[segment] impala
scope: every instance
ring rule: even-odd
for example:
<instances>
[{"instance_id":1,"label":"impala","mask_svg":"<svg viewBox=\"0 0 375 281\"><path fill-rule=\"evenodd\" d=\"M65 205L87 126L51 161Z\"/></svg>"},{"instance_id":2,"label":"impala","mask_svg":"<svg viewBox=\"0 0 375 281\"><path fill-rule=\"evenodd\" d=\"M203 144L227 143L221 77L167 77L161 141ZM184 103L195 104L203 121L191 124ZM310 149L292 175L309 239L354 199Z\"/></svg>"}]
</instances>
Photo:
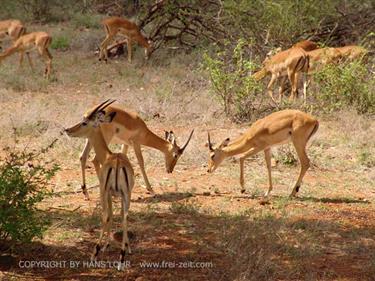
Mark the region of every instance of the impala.
<instances>
[{"instance_id":1,"label":"impala","mask_svg":"<svg viewBox=\"0 0 375 281\"><path fill-rule=\"evenodd\" d=\"M0 38L2 38L6 36L7 35L14 41L24 34L26 30L21 21L13 19L9 19L11 20L6 20L0 21Z\"/></svg>"},{"instance_id":2,"label":"impala","mask_svg":"<svg viewBox=\"0 0 375 281\"><path fill-rule=\"evenodd\" d=\"M127 39L128 62L131 62L132 58L132 43L136 42L145 48L145 56L147 60L151 54L152 48L151 41L149 41L144 37L140 31L139 27L134 23L126 19L118 17L111 17L106 19L101 22L104 26L106 34L105 38L100 45L99 60L102 60L104 55L104 60L107 61L108 57L107 47L111 41L118 33L124 35Z\"/></svg>"},{"instance_id":3,"label":"impala","mask_svg":"<svg viewBox=\"0 0 375 281\"><path fill-rule=\"evenodd\" d=\"M252 124L248 130L242 135L232 141L228 138L223 141L219 146L214 146L211 142L210 135L208 132L209 161L208 162L208 172L211 173L216 169L225 158L240 154L240 177L241 193L245 192L244 179L244 163L245 159L261 151L264 151L269 181L269 188L264 196L268 197L273 188L271 174L271 147L285 143L292 142L295 148L301 164L301 170L290 197L294 197L299 190L303 177L310 166L310 162L306 152L306 146L309 140L317 131L319 124L315 118L303 112L296 110L285 110L273 113L264 118L259 120Z\"/></svg>"},{"instance_id":4,"label":"impala","mask_svg":"<svg viewBox=\"0 0 375 281\"><path fill-rule=\"evenodd\" d=\"M120 261L123 265L126 248L129 254L131 253L128 236L127 218L131 199L131 192L134 185L134 171L126 155L121 153L113 153L109 150L101 130L100 126L111 123L116 116L116 112L105 113L104 109L115 101L108 100L95 107L89 115L84 116L82 121L72 127L65 130L68 135L72 137L88 138L93 146L97 157L101 160L102 166L99 172L100 190L100 197L102 208L102 228L99 240L95 247L91 260L95 260L101 249L101 243L105 233L107 236L105 246L103 249L104 252L109 242L109 233L113 222L112 201L112 196L121 197L123 238L121 245Z\"/></svg>"},{"instance_id":5,"label":"impala","mask_svg":"<svg viewBox=\"0 0 375 281\"><path fill-rule=\"evenodd\" d=\"M0 54L0 62L7 57L17 52L21 52L19 64L21 66L23 62L24 54L26 52L30 66L33 70L33 66L29 51L36 48L40 55L44 58L46 62L46 66L44 75L49 78L51 70L52 57L48 49L51 43L52 39L48 33L44 32L33 32L28 34L20 36L13 44L13 45Z\"/></svg>"},{"instance_id":6,"label":"impala","mask_svg":"<svg viewBox=\"0 0 375 281\"><path fill-rule=\"evenodd\" d=\"M281 78L279 90L279 101L281 101L284 90L284 86L286 77L286 74L291 84L292 88L290 99L294 99L297 95L297 72L307 72L309 67L309 58L306 52L301 48L296 48L291 48L280 52L264 61L264 67L260 71L256 72L253 76L255 80L260 80L266 76L266 75L271 74L271 79L267 87L268 93L273 101L276 102L273 96L272 86L277 79Z\"/></svg>"},{"instance_id":7,"label":"impala","mask_svg":"<svg viewBox=\"0 0 375 281\"><path fill-rule=\"evenodd\" d=\"M152 194L154 193L145 171L143 155L142 156L141 145L147 146L158 150L164 153L166 173L172 173L177 162L185 150L191 139L194 130L192 130L185 144L181 148L177 143L173 131L165 132L165 139L158 136L151 131L140 117L135 113L124 110L114 106L107 106L105 112L115 114L114 120L110 123L102 124L100 128L106 142L109 143L113 140L118 143L123 143L122 152L127 155L128 146L132 146L136 155L147 190ZM88 139L80 157L82 174L82 190L87 200L89 199L86 187L85 172L86 163L93 144ZM96 156L93 161L97 174L100 168L100 159ZM89 110L86 114L87 116L91 114L92 110Z\"/></svg>"}]
</instances>

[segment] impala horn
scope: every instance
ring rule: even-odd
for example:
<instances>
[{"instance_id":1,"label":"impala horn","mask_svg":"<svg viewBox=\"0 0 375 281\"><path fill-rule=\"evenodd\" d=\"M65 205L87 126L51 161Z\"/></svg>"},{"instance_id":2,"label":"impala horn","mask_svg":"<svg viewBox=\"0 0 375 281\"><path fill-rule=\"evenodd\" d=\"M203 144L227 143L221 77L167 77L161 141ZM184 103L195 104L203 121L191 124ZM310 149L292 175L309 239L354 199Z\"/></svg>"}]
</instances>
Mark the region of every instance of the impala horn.
<instances>
[{"instance_id":1,"label":"impala horn","mask_svg":"<svg viewBox=\"0 0 375 281\"><path fill-rule=\"evenodd\" d=\"M210 139L210 135L208 131L208 146L210 151L213 151L214 150Z\"/></svg>"},{"instance_id":2,"label":"impala horn","mask_svg":"<svg viewBox=\"0 0 375 281\"><path fill-rule=\"evenodd\" d=\"M189 143L191 139L194 132L194 129L193 129L190 134L188 139L182 148L180 150L182 154Z\"/></svg>"},{"instance_id":3,"label":"impala horn","mask_svg":"<svg viewBox=\"0 0 375 281\"><path fill-rule=\"evenodd\" d=\"M116 100L107 99L107 100L103 102L97 106L95 108L89 115L87 118L89 118L89 119L96 113L100 110L102 110L108 106L116 101Z\"/></svg>"}]
</instances>

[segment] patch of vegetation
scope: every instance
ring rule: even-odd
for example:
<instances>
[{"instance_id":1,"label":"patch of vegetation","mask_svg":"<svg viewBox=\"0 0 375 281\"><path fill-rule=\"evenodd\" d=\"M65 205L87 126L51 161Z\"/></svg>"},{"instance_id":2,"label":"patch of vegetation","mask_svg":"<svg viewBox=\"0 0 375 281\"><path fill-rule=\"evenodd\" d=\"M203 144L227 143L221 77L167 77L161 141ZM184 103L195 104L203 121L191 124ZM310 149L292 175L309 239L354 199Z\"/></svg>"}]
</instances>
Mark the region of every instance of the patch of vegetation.
<instances>
[{"instance_id":1,"label":"patch of vegetation","mask_svg":"<svg viewBox=\"0 0 375 281\"><path fill-rule=\"evenodd\" d=\"M360 164L369 168L375 167L375 158L374 154L371 153L369 149L365 148L362 148L358 154L358 160Z\"/></svg>"},{"instance_id":2,"label":"patch of vegetation","mask_svg":"<svg viewBox=\"0 0 375 281\"><path fill-rule=\"evenodd\" d=\"M74 14L71 20L72 23L75 28L100 28L101 26L101 17L98 15L86 13L78 13Z\"/></svg>"},{"instance_id":3,"label":"patch of vegetation","mask_svg":"<svg viewBox=\"0 0 375 281\"><path fill-rule=\"evenodd\" d=\"M54 141L49 146L39 151L33 151L19 150L8 147L3 150L3 155L0 159L0 240L9 240L14 241L29 242L36 237L41 238L49 223L48 219L40 215L36 205L52 193L48 190L49 183L51 179L59 169L58 165L51 162L45 161L42 157L49 149L53 147Z\"/></svg>"},{"instance_id":4,"label":"patch of vegetation","mask_svg":"<svg viewBox=\"0 0 375 281\"><path fill-rule=\"evenodd\" d=\"M294 149L292 145L286 145L278 147L277 153L275 156L276 161L288 166L297 166L298 164L298 158Z\"/></svg>"},{"instance_id":5,"label":"patch of vegetation","mask_svg":"<svg viewBox=\"0 0 375 281\"><path fill-rule=\"evenodd\" d=\"M372 74L368 70L366 66L359 60L347 63L342 63L338 65L331 64L327 65L320 71L314 74L314 79L317 85L319 86L316 92L316 107L320 110L327 112L331 112L339 110L346 106L354 107L358 113L364 113L375 114L375 80Z\"/></svg>"},{"instance_id":6,"label":"patch of vegetation","mask_svg":"<svg viewBox=\"0 0 375 281\"><path fill-rule=\"evenodd\" d=\"M213 93L215 97L219 99L224 108L225 113L236 121L242 121L256 117L265 110L265 105L263 104L264 96L261 85L250 75L258 66L251 60L247 59L248 55L245 52L245 45L252 43L241 39L233 50L225 50L217 52L215 55L211 56L207 53L203 56L205 66L209 73Z\"/></svg>"},{"instance_id":7,"label":"patch of vegetation","mask_svg":"<svg viewBox=\"0 0 375 281\"><path fill-rule=\"evenodd\" d=\"M69 49L70 45L70 41L68 37L64 36L58 36L54 38L53 39L51 44L51 48L57 50L65 51Z\"/></svg>"},{"instance_id":8,"label":"patch of vegetation","mask_svg":"<svg viewBox=\"0 0 375 281\"><path fill-rule=\"evenodd\" d=\"M199 206L196 204L192 202L182 202L184 203L176 202L172 202L172 203L169 209L172 213L177 214L182 214L195 215L199 213Z\"/></svg>"}]
</instances>

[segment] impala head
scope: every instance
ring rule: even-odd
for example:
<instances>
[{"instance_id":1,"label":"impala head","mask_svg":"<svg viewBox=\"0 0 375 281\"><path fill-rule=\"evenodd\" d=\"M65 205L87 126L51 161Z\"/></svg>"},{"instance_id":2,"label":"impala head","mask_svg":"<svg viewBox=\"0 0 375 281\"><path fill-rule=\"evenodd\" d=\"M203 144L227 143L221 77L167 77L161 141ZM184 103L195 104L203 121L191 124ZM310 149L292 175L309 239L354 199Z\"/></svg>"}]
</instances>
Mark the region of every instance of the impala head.
<instances>
[{"instance_id":1,"label":"impala head","mask_svg":"<svg viewBox=\"0 0 375 281\"><path fill-rule=\"evenodd\" d=\"M281 52L282 48L280 47L278 47L278 48L270 50L266 55L266 57L262 63L264 65L265 65L269 62L271 57L272 57L276 54L280 52Z\"/></svg>"},{"instance_id":2,"label":"impala head","mask_svg":"<svg viewBox=\"0 0 375 281\"><path fill-rule=\"evenodd\" d=\"M226 157L226 155L222 148L226 147L229 144L230 140L229 138L225 139L219 146L215 146L215 145L211 143L210 136L209 132L208 134L208 143L209 153L208 168L207 172L210 173L214 172L216 169Z\"/></svg>"},{"instance_id":3,"label":"impala head","mask_svg":"<svg viewBox=\"0 0 375 281\"><path fill-rule=\"evenodd\" d=\"M170 145L168 151L168 153L165 153L165 161L166 169L167 173L172 173L175 166L178 160L183 153L189 143L194 132L194 128L190 133L189 137L186 142L181 148L177 145L176 140L176 138L173 132L174 131L167 132L169 131L165 131L165 137L166 141L168 141Z\"/></svg>"},{"instance_id":4,"label":"impala head","mask_svg":"<svg viewBox=\"0 0 375 281\"><path fill-rule=\"evenodd\" d=\"M147 44L145 48L145 57L147 61L150 57L153 51L153 42L151 40L147 40Z\"/></svg>"},{"instance_id":5,"label":"impala head","mask_svg":"<svg viewBox=\"0 0 375 281\"><path fill-rule=\"evenodd\" d=\"M117 112L113 112L107 115L104 110L107 107L115 101L109 99L104 102L98 105L91 111L84 115L83 119L75 125L69 128L65 129L65 132L71 137L77 137L86 138L98 128L103 123L111 123Z\"/></svg>"}]
</instances>

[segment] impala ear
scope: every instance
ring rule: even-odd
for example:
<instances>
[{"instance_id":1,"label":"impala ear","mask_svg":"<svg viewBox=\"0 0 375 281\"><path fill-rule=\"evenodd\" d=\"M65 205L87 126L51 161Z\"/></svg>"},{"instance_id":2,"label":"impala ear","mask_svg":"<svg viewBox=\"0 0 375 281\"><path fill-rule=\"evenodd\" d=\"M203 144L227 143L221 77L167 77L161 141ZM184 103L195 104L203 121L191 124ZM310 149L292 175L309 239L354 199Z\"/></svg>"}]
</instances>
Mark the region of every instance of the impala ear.
<instances>
[{"instance_id":1,"label":"impala ear","mask_svg":"<svg viewBox=\"0 0 375 281\"><path fill-rule=\"evenodd\" d=\"M111 123L114 118L115 117L117 113L116 112L112 112L106 115L105 116L105 112L103 111L99 112L103 114L103 118L101 118L101 122L106 123Z\"/></svg>"},{"instance_id":2,"label":"impala ear","mask_svg":"<svg viewBox=\"0 0 375 281\"><path fill-rule=\"evenodd\" d=\"M230 140L230 138L225 139L220 145L219 148L221 148L225 147L229 144Z\"/></svg>"}]
</instances>

